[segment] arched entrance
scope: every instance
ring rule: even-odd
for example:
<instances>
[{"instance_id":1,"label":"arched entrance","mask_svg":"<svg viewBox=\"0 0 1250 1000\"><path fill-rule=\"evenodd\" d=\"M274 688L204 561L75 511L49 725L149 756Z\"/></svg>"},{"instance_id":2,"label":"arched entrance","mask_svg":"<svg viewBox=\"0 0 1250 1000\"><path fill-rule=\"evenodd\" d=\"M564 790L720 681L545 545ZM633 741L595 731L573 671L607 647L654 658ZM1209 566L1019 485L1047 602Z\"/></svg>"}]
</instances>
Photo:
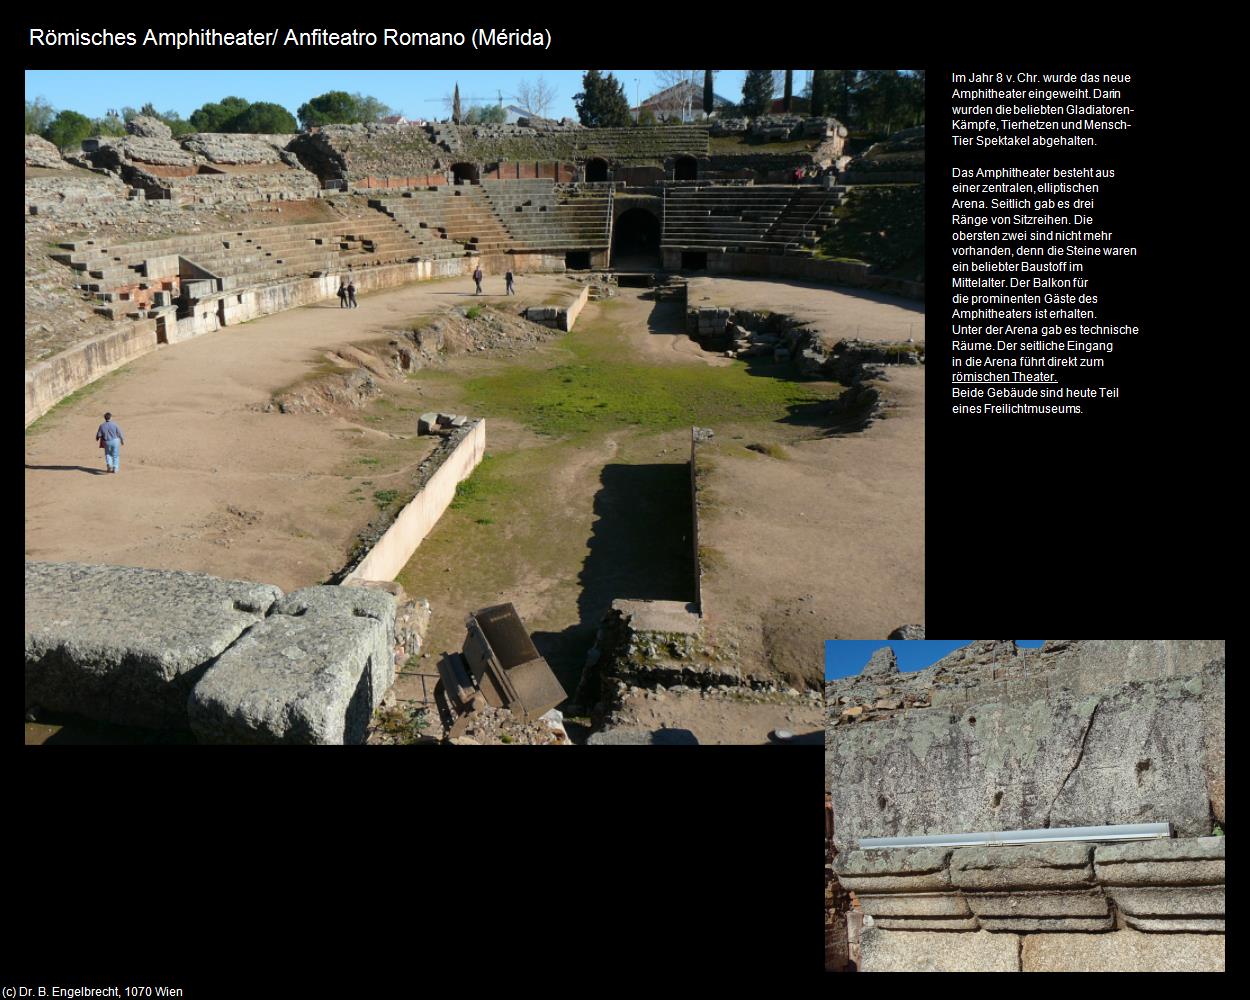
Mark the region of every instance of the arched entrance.
<instances>
[{"instance_id":1,"label":"arched entrance","mask_svg":"<svg viewBox=\"0 0 1250 1000\"><path fill-rule=\"evenodd\" d=\"M695 158L688 156L683 156L677 158L674 164L674 179L679 181L684 180L696 180L698 172L698 164Z\"/></svg>"},{"instance_id":2,"label":"arched entrance","mask_svg":"<svg viewBox=\"0 0 1250 1000\"><path fill-rule=\"evenodd\" d=\"M661 226L658 218L651 210L639 207L626 210L616 219L613 227L612 266L618 269L659 267Z\"/></svg>"},{"instance_id":3,"label":"arched entrance","mask_svg":"<svg viewBox=\"0 0 1250 1000\"><path fill-rule=\"evenodd\" d=\"M585 167L585 178L586 182L606 182L608 179L608 165L605 159L598 158L594 158L587 161Z\"/></svg>"},{"instance_id":4,"label":"arched entrance","mask_svg":"<svg viewBox=\"0 0 1250 1000\"><path fill-rule=\"evenodd\" d=\"M455 184L459 185L464 184L475 184L479 182L479 171L477 165L473 163L463 162L452 164L451 168Z\"/></svg>"}]
</instances>

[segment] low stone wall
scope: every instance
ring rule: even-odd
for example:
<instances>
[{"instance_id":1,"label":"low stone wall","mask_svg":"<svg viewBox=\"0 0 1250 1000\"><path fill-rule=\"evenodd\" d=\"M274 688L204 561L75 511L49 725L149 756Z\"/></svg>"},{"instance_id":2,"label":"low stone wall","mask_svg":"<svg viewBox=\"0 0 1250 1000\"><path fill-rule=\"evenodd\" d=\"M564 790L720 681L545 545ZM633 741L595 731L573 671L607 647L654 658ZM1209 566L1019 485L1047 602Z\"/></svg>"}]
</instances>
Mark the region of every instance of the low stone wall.
<instances>
[{"instance_id":1,"label":"low stone wall","mask_svg":"<svg viewBox=\"0 0 1250 1000\"><path fill-rule=\"evenodd\" d=\"M29 425L66 396L132 360L155 350L158 345L157 320L149 319L126 324L117 330L101 334L25 369L25 427Z\"/></svg>"},{"instance_id":2,"label":"low stone wall","mask_svg":"<svg viewBox=\"0 0 1250 1000\"><path fill-rule=\"evenodd\" d=\"M577 291L569 290L568 300L565 304L542 306L533 306L526 309L525 315L528 320L543 326L567 332L572 330L576 320L589 298L589 285L583 285Z\"/></svg>"},{"instance_id":3,"label":"low stone wall","mask_svg":"<svg viewBox=\"0 0 1250 1000\"><path fill-rule=\"evenodd\" d=\"M424 480L413 499L401 511L387 530L366 550L344 578L347 583L362 580L393 580L437 522L455 495L457 485L471 474L485 455L485 419L479 419L454 433L424 462L421 474Z\"/></svg>"},{"instance_id":4,"label":"low stone wall","mask_svg":"<svg viewBox=\"0 0 1250 1000\"><path fill-rule=\"evenodd\" d=\"M924 848L849 852L834 863L842 886L854 892L872 924L861 933L861 971L1224 971L1225 898L1225 837L1205 837L1102 845L1075 842L1006 847Z\"/></svg>"},{"instance_id":5,"label":"low stone wall","mask_svg":"<svg viewBox=\"0 0 1250 1000\"><path fill-rule=\"evenodd\" d=\"M25 427L30 425L64 397L118 367L156 349L158 345L158 321L147 318L84 342L26 369ZM293 279L251 288L233 288L198 299L192 316L165 323L164 337L171 345L239 323L335 297L342 273L337 271L314 277ZM502 274L510 268L516 273L564 272L564 258L549 254L533 253L437 259L351 270L351 275L360 293L379 291L421 281L469 275L479 263L486 274Z\"/></svg>"},{"instance_id":6,"label":"low stone wall","mask_svg":"<svg viewBox=\"0 0 1250 1000\"><path fill-rule=\"evenodd\" d=\"M127 725L165 729L192 729L202 743L363 743L369 718L394 680L396 660L419 651L429 614L412 614L404 603L404 635L397 633L398 599L383 588L360 586L312 586L285 596L274 586L191 573L118 566L27 562L25 572L25 705Z\"/></svg>"},{"instance_id":7,"label":"low stone wall","mask_svg":"<svg viewBox=\"0 0 1250 1000\"><path fill-rule=\"evenodd\" d=\"M867 289L924 301L924 284L872 274L870 265L857 263L763 254L708 253L708 273L761 275L770 277L791 278Z\"/></svg>"}]
</instances>

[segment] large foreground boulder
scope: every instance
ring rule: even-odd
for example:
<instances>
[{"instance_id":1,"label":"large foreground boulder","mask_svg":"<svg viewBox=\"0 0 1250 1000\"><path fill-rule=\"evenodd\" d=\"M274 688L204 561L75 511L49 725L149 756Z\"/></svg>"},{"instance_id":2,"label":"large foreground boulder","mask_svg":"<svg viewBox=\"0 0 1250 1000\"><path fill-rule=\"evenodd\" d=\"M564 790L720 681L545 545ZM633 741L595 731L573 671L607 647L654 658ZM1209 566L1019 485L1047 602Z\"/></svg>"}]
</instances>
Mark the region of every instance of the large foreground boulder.
<instances>
[{"instance_id":1,"label":"large foreground boulder","mask_svg":"<svg viewBox=\"0 0 1250 1000\"><path fill-rule=\"evenodd\" d=\"M71 563L26 562L25 575L25 703L111 722L157 728L187 728L186 705L189 692L207 666L247 629L260 621L281 593L277 587L193 573Z\"/></svg>"},{"instance_id":2,"label":"large foreground boulder","mask_svg":"<svg viewBox=\"0 0 1250 1000\"><path fill-rule=\"evenodd\" d=\"M191 728L201 743L343 744L364 742L374 707L385 693L375 678L387 671L377 661L392 658L384 624L376 618L310 613L298 616L274 614L237 641L198 682L187 705Z\"/></svg>"}]
</instances>

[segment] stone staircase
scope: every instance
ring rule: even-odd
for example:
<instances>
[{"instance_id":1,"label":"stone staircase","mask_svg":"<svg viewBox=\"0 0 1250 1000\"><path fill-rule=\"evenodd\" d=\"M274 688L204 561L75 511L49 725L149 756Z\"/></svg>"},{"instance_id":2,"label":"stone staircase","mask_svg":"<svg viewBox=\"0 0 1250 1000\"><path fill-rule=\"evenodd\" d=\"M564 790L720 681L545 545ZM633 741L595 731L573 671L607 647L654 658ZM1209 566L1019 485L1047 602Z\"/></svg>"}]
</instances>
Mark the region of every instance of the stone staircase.
<instances>
[{"instance_id":1,"label":"stone staircase","mask_svg":"<svg viewBox=\"0 0 1250 1000\"><path fill-rule=\"evenodd\" d=\"M612 195L610 188L584 188L578 185L557 185L551 180L526 181L483 181L481 189L497 217L512 236L514 249L528 251L549 250L606 249L611 238Z\"/></svg>"},{"instance_id":2,"label":"stone staircase","mask_svg":"<svg viewBox=\"0 0 1250 1000\"><path fill-rule=\"evenodd\" d=\"M833 211L845 197L845 190L782 185L722 186L683 185L666 188L661 246L677 248L715 249L733 252L751 252L807 255L821 232L833 222Z\"/></svg>"},{"instance_id":3,"label":"stone staircase","mask_svg":"<svg viewBox=\"0 0 1250 1000\"><path fill-rule=\"evenodd\" d=\"M513 246L512 237L500 222L479 185L459 185L407 192L397 197L387 197L371 200L369 204L393 218L409 235L426 239L442 239L460 245L459 255L474 253L486 254L508 252Z\"/></svg>"},{"instance_id":4,"label":"stone staircase","mask_svg":"<svg viewBox=\"0 0 1250 1000\"><path fill-rule=\"evenodd\" d=\"M95 238L63 244L53 258L81 273L78 288L91 292L100 304L95 311L111 318L139 318L175 305L185 271L206 271L195 279L220 279L221 290L248 287L321 272L409 261L430 255L428 246L410 236L388 218L380 217L206 234L192 234L125 244L109 244ZM194 267L183 267L183 259Z\"/></svg>"}]
</instances>

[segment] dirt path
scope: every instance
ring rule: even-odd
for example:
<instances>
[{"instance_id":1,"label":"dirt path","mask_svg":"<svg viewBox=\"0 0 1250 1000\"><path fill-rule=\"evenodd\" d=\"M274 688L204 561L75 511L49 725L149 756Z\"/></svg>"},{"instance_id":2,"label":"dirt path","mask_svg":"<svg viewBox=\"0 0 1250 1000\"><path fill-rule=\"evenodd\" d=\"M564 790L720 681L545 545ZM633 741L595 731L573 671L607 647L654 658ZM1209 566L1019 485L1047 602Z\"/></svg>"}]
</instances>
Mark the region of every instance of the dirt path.
<instances>
[{"instance_id":1,"label":"dirt path","mask_svg":"<svg viewBox=\"0 0 1250 1000\"><path fill-rule=\"evenodd\" d=\"M330 348L376 339L417 315L474 298L470 278L424 283L361 298L358 310L341 310L336 300L227 328L140 358L36 423L26 435L26 554L29 558L123 564L190 570L274 583L287 590L321 581L342 564L352 537L376 511L370 498L376 482L423 457L429 442L415 438L415 416L421 409L420 386L412 387L411 405L372 425L363 419L259 412L274 390L302 378ZM103 476L104 461L92 437L107 408L126 434L119 476ZM540 301L567 279L526 275L521 293L508 306ZM502 303L504 296L483 296L479 301ZM367 456L377 464L356 464Z\"/></svg>"}]
</instances>

